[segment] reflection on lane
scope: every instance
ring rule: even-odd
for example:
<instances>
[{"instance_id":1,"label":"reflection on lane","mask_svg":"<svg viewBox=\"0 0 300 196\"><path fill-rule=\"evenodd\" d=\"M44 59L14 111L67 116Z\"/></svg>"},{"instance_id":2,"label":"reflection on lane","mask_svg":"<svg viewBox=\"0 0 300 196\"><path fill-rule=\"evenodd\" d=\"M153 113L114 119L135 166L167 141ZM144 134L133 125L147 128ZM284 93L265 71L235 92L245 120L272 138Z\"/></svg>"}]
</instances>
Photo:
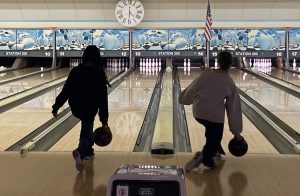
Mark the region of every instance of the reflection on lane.
<instances>
[{"instance_id":1,"label":"reflection on lane","mask_svg":"<svg viewBox=\"0 0 300 196\"><path fill-rule=\"evenodd\" d=\"M1 126L0 135L0 152L6 149L27 135L52 118L52 114L51 113L53 104L57 95L61 92L62 87L60 87L47 93L33 99L12 109L5 112L0 115L0 128ZM59 110L61 111L67 108L68 104L67 103ZM108 79L113 76L107 73Z\"/></svg>"},{"instance_id":2,"label":"reflection on lane","mask_svg":"<svg viewBox=\"0 0 300 196\"><path fill-rule=\"evenodd\" d=\"M300 86L300 74L298 74L287 71L280 69L279 69L272 67L270 76L271 75L279 79L289 82L298 86Z\"/></svg>"},{"instance_id":3,"label":"reflection on lane","mask_svg":"<svg viewBox=\"0 0 300 196\"><path fill-rule=\"evenodd\" d=\"M60 92L62 88L57 88L57 89L42 95L29 101L10 110L1 114L0 117L0 124L1 128L0 133L0 150L2 151L6 149L25 136L40 126L44 123L52 118L51 110L53 109L51 107L54 102L55 98ZM64 104L63 109L64 109L68 106Z\"/></svg>"},{"instance_id":4,"label":"reflection on lane","mask_svg":"<svg viewBox=\"0 0 300 196\"><path fill-rule=\"evenodd\" d=\"M1 99L26 90L32 88L36 86L64 76L68 75L71 69L69 68L63 68L40 74L36 75L26 78L9 83L0 86L0 99Z\"/></svg>"},{"instance_id":5,"label":"reflection on lane","mask_svg":"<svg viewBox=\"0 0 300 196\"><path fill-rule=\"evenodd\" d=\"M94 145L95 151L132 151L143 121L152 93L155 83L157 79L157 75L143 75L139 74L139 70L137 70L132 74L110 94L108 98L109 102L109 122L108 122L113 134L113 139L110 145L105 147L98 147ZM71 130L59 141L49 150L51 151L70 151L77 148L80 129L80 123L79 123ZM94 127L100 126L99 117L96 116Z\"/></svg>"},{"instance_id":6,"label":"reflection on lane","mask_svg":"<svg viewBox=\"0 0 300 196\"><path fill-rule=\"evenodd\" d=\"M236 83L237 86L246 93L252 98L271 112L299 133L300 133L300 124L297 122L300 117L300 99L297 98L275 87L244 72L240 70L236 69L231 69L229 73Z\"/></svg>"},{"instance_id":7,"label":"reflection on lane","mask_svg":"<svg viewBox=\"0 0 300 196\"><path fill-rule=\"evenodd\" d=\"M248 153L278 153L275 149L252 123L243 115L243 130L242 135L247 139L248 145ZM192 149L193 152L198 151L202 149L205 143L205 128L196 121L193 116L192 111L192 105L188 106L185 106L187 121ZM184 75L183 69L178 69L181 86L182 90L186 88L197 76L201 71L200 69L196 69L191 71L191 76ZM224 149L227 154L229 153L227 147L228 143L233 136L228 127L227 119L225 119L223 136L222 145ZM256 89L256 86L252 87Z\"/></svg>"},{"instance_id":8,"label":"reflection on lane","mask_svg":"<svg viewBox=\"0 0 300 196\"><path fill-rule=\"evenodd\" d=\"M22 76L33 72L41 71L41 67L29 67L27 68L23 68L18 70L10 71L2 73L0 73L0 82L6 80L16 77Z\"/></svg>"}]
</instances>

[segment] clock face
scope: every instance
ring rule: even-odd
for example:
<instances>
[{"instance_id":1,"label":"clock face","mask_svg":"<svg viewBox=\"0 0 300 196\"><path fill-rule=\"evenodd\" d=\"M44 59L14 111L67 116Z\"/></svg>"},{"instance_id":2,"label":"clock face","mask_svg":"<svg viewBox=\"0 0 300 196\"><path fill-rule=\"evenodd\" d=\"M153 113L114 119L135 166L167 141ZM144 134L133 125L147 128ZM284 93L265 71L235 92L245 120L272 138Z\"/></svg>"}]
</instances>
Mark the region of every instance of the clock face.
<instances>
[{"instance_id":1,"label":"clock face","mask_svg":"<svg viewBox=\"0 0 300 196\"><path fill-rule=\"evenodd\" d=\"M123 25L128 27L132 27L138 24L143 19L144 13L144 9L142 3L138 0L120 0L116 6L115 10L115 14L118 21Z\"/></svg>"}]
</instances>

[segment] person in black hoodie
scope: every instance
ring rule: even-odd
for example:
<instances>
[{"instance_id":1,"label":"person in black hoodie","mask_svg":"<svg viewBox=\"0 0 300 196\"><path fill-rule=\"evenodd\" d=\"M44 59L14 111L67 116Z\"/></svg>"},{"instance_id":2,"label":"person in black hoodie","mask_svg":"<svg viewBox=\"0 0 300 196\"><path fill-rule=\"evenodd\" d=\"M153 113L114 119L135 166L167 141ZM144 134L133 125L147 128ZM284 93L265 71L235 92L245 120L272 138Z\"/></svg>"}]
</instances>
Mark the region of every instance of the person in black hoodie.
<instances>
[{"instance_id":1,"label":"person in black hoodie","mask_svg":"<svg viewBox=\"0 0 300 196\"><path fill-rule=\"evenodd\" d=\"M101 58L99 49L94 45L90 45L84 51L82 59L82 63L72 69L65 83L61 92L57 97L53 107L52 113L55 118L60 107L62 107L67 100L71 109L73 115L81 120L81 128L78 148L72 152L76 165L76 167L80 172L84 170L83 159L90 159L94 157L94 151L93 147L94 142L93 135L93 126L95 117L98 113L103 126L108 126L108 102L107 85L109 85L105 72L100 62Z\"/></svg>"}]
</instances>

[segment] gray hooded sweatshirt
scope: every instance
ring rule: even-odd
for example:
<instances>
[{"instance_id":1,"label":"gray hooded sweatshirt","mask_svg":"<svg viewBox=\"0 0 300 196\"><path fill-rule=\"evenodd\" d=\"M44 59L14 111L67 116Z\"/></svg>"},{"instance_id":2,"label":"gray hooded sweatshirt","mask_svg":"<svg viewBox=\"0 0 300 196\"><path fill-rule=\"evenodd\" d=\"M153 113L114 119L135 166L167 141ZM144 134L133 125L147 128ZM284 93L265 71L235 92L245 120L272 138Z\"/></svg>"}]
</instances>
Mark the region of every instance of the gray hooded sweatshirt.
<instances>
[{"instance_id":1,"label":"gray hooded sweatshirt","mask_svg":"<svg viewBox=\"0 0 300 196\"><path fill-rule=\"evenodd\" d=\"M220 123L224 123L225 113L225 109L226 109L230 131L233 133L242 133L242 117L240 97L236 86L234 82L227 72L219 69L213 70L208 69L201 72L197 78L180 94L179 101L181 104L188 105L193 104L193 116L196 118L203 119L211 122Z\"/></svg>"}]
</instances>

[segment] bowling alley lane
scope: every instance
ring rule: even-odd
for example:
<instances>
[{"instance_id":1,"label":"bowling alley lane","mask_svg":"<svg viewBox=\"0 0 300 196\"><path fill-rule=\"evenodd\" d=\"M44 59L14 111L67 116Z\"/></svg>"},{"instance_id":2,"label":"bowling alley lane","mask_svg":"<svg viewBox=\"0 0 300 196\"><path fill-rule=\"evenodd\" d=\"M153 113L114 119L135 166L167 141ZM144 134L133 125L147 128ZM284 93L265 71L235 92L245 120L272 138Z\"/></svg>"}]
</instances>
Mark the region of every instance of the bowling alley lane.
<instances>
[{"instance_id":1,"label":"bowling alley lane","mask_svg":"<svg viewBox=\"0 0 300 196\"><path fill-rule=\"evenodd\" d=\"M41 67L27 67L29 68L24 68L11 71L3 72L5 73L0 73L0 82L4 80L7 80L12 78L21 76L35 72L40 71L41 71Z\"/></svg>"},{"instance_id":2,"label":"bowling alley lane","mask_svg":"<svg viewBox=\"0 0 300 196\"><path fill-rule=\"evenodd\" d=\"M18 141L45 123L53 117L51 113L52 109L52 105L53 105L56 97L61 91L62 87L58 87L58 88L33 99L12 109L0 114L0 152L5 150ZM59 113L60 112L67 108L68 104L67 103L60 109ZM110 78L114 76L107 72L107 77ZM118 74L118 72L114 72L114 74Z\"/></svg>"},{"instance_id":3,"label":"bowling alley lane","mask_svg":"<svg viewBox=\"0 0 300 196\"><path fill-rule=\"evenodd\" d=\"M230 69L229 73L239 88L249 95L253 99L272 113L299 133L300 133L300 125L298 122L300 118L300 99L281 90L275 87L240 70L236 69Z\"/></svg>"},{"instance_id":4,"label":"bowling alley lane","mask_svg":"<svg viewBox=\"0 0 300 196\"><path fill-rule=\"evenodd\" d=\"M277 151L267 140L253 124L249 121L245 115L243 115L243 130L242 134L245 138L247 140L249 149L248 148L248 153L270 153L274 154L278 153ZM185 109L188 127L191 142L192 150L194 152L201 150L203 148L205 141L205 128L196 121L193 116L192 111L192 106L185 106ZM191 69L190 76L184 73L183 69L179 68L178 71L181 86L182 90L186 88L199 74L201 70L197 68ZM224 130L222 143L225 153L229 153L227 146L229 142L233 137L232 133L229 130L227 118L225 118Z\"/></svg>"},{"instance_id":5,"label":"bowling alley lane","mask_svg":"<svg viewBox=\"0 0 300 196\"><path fill-rule=\"evenodd\" d=\"M23 91L29 89L33 87L56 79L68 75L71 69L69 68L64 68L60 69L55 69L55 70L40 74L35 75L22 79L8 83L1 85L0 86L0 99L1 99Z\"/></svg>"},{"instance_id":6,"label":"bowling alley lane","mask_svg":"<svg viewBox=\"0 0 300 196\"><path fill-rule=\"evenodd\" d=\"M95 151L133 151L134 146L145 116L146 111L151 98L154 86L158 76L157 74L153 75L141 74L138 69L133 73L109 95L108 99L109 103L109 119L108 123L113 134L113 139L110 145L103 147L94 146ZM49 151L70 151L77 148L81 124L79 122L75 127L53 146ZM94 128L101 126L98 115L95 120Z\"/></svg>"},{"instance_id":7,"label":"bowling alley lane","mask_svg":"<svg viewBox=\"0 0 300 196\"><path fill-rule=\"evenodd\" d=\"M274 67L270 68L270 73L268 72L266 73L277 78L288 82L298 86L300 87L300 74L298 74L283 70L284 69L280 69ZM261 72L266 72L266 70L262 69L261 68Z\"/></svg>"}]
</instances>

